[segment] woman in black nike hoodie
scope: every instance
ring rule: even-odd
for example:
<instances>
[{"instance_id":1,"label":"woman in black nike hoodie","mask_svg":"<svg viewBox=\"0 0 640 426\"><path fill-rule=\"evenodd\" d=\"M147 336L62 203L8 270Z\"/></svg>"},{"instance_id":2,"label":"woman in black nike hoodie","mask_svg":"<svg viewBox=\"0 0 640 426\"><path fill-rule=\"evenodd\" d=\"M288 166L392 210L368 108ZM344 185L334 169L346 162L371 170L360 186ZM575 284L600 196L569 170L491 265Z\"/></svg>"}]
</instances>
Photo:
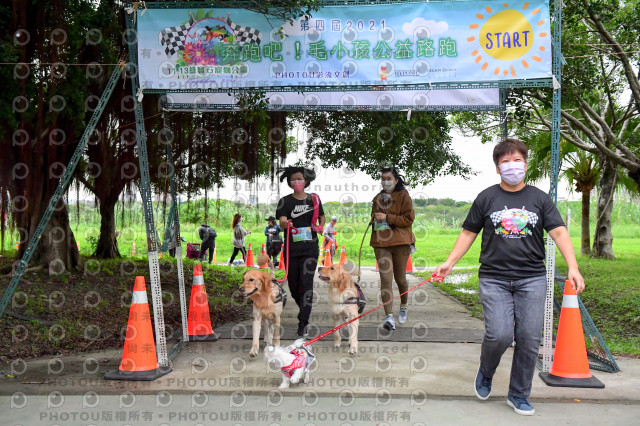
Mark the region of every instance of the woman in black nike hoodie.
<instances>
[{"instance_id":1,"label":"woman in black nike hoodie","mask_svg":"<svg viewBox=\"0 0 640 426\"><path fill-rule=\"evenodd\" d=\"M286 167L278 171L281 183L285 178L289 186L295 191L291 194L283 197L278 201L276 215L282 228L288 236L285 240L285 262L288 269L288 283L291 294L299 308L297 333L300 338L308 335L307 327L311 312L313 296L313 281L319 255L318 240L318 233L321 233L325 222L323 207L317 194L307 194L304 190L316 177L314 171L303 167Z\"/></svg>"}]
</instances>

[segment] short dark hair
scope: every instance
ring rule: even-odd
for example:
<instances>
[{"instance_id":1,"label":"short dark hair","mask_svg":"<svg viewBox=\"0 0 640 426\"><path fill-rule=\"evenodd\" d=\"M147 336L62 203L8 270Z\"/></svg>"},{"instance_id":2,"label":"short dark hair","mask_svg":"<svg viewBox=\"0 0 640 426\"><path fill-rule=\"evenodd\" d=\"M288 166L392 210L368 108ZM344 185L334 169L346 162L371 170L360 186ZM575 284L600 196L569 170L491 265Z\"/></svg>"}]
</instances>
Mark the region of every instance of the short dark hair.
<instances>
[{"instance_id":1,"label":"short dark hair","mask_svg":"<svg viewBox=\"0 0 640 426\"><path fill-rule=\"evenodd\" d=\"M500 165L499 164L500 158L507 154L518 152L522 155L525 162L529 161L528 160L528 149L524 142L518 139L514 138L506 138L498 143L494 148L493 153L493 160L496 166Z\"/></svg>"}]
</instances>

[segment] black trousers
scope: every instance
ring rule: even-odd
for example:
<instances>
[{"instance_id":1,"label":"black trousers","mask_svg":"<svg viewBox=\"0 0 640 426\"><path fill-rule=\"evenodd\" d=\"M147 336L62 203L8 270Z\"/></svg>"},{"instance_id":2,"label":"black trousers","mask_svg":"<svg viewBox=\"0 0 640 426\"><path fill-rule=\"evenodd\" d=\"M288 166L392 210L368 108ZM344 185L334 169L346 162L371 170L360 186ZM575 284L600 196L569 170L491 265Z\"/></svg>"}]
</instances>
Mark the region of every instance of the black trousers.
<instances>
[{"instance_id":1,"label":"black trousers","mask_svg":"<svg viewBox=\"0 0 640 426\"><path fill-rule=\"evenodd\" d=\"M200 254L199 259L202 261L207 250L209 251L209 263L211 263L213 258L213 253L215 245L215 241L212 239L210 239L200 244Z\"/></svg>"},{"instance_id":2,"label":"black trousers","mask_svg":"<svg viewBox=\"0 0 640 426\"><path fill-rule=\"evenodd\" d=\"M314 275L317 268L318 254L313 256L309 255L290 257L288 273L288 285L292 296L299 308L299 313L297 317L299 322L299 331L309 323L312 308Z\"/></svg>"},{"instance_id":3,"label":"black trousers","mask_svg":"<svg viewBox=\"0 0 640 426\"><path fill-rule=\"evenodd\" d=\"M242 254L244 260L246 261L246 255L247 253L245 248L244 247L240 248L234 247L234 249L231 257L229 261L229 264L232 264L237 254L240 253Z\"/></svg>"}]
</instances>

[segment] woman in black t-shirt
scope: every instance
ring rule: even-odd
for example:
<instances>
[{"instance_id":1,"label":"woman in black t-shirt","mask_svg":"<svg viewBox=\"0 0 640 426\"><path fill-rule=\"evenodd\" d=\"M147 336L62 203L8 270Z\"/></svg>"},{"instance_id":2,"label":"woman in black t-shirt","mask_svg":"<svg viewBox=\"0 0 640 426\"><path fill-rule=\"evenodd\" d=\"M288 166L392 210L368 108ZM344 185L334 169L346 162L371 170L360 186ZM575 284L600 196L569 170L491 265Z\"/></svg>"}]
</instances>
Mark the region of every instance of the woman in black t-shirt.
<instances>
[{"instance_id":1,"label":"woman in black t-shirt","mask_svg":"<svg viewBox=\"0 0 640 426\"><path fill-rule=\"evenodd\" d=\"M319 255L317 232L321 234L325 221L323 208L319 198L316 194L307 194L304 190L316 177L314 171L303 167L286 167L278 171L281 183L285 178L289 186L294 190L293 194L281 198L278 202L276 214L282 228L288 236L285 240L285 262L288 262L288 283L290 291L299 308L298 321L299 321L297 334L301 337L308 335L307 327L311 312L313 293L313 281ZM290 222L292 226L288 233L287 231ZM314 217L318 219L318 224L314 223Z\"/></svg>"}]
</instances>

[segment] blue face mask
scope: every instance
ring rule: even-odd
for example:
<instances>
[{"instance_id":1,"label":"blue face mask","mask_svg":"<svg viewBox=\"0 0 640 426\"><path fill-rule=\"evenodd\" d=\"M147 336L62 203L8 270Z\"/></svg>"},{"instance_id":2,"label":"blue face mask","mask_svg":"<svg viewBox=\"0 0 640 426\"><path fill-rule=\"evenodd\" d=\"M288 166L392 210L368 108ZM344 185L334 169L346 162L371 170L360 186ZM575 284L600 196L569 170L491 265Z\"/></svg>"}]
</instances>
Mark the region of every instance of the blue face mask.
<instances>
[{"instance_id":1,"label":"blue face mask","mask_svg":"<svg viewBox=\"0 0 640 426\"><path fill-rule=\"evenodd\" d=\"M516 162L512 161L512 162L503 163L499 165L502 180L506 183L510 185L515 185L519 184L523 180L525 173L525 162Z\"/></svg>"}]
</instances>

